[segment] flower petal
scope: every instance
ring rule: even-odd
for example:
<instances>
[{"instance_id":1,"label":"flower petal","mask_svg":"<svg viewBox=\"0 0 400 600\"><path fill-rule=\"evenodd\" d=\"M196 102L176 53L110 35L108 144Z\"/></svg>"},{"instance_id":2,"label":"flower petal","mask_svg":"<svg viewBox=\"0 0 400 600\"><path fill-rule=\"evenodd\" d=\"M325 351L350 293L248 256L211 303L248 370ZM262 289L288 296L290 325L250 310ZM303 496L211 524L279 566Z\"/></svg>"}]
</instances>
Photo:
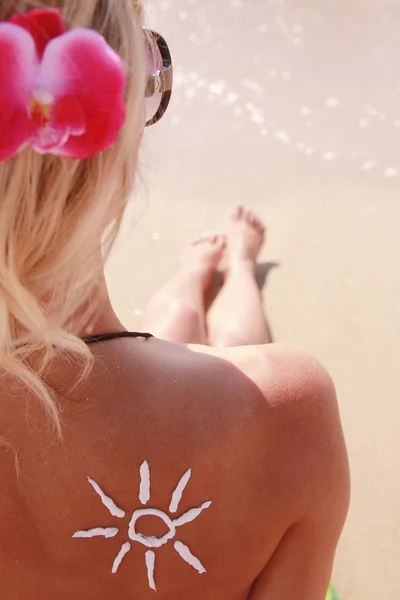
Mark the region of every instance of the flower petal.
<instances>
[{"instance_id":1,"label":"flower petal","mask_svg":"<svg viewBox=\"0 0 400 600\"><path fill-rule=\"evenodd\" d=\"M66 30L63 20L58 10L50 9L37 9L24 13L16 14L10 18L8 22L20 26L30 33L35 42L39 58L42 58L46 45L54 38L63 34Z\"/></svg>"},{"instance_id":2,"label":"flower petal","mask_svg":"<svg viewBox=\"0 0 400 600\"><path fill-rule=\"evenodd\" d=\"M75 97L67 96L57 102L53 110L52 117L52 125L69 130L71 135L79 136L84 133L86 127L84 114L81 106L79 102Z\"/></svg>"},{"instance_id":3,"label":"flower petal","mask_svg":"<svg viewBox=\"0 0 400 600\"><path fill-rule=\"evenodd\" d=\"M28 115L27 109L31 93L33 80L38 66L34 41L28 32L15 25L6 23L0 23L0 129L1 133L0 140L0 162L17 154L20 149L26 145L31 133L31 125Z\"/></svg>"},{"instance_id":4,"label":"flower petal","mask_svg":"<svg viewBox=\"0 0 400 600\"><path fill-rule=\"evenodd\" d=\"M79 136L71 136L65 145L55 151L58 155L84 159L94 155L110 147L116 140L125 120L125 110L124 95L126 79L125 70L121 60L98 32L84 29L75 29L51 41L46 48L42 61L38 87L48 90L58 100L66 96L73 98L80 104L85 122L85 132Z\"/></svg>"}]
</instances>

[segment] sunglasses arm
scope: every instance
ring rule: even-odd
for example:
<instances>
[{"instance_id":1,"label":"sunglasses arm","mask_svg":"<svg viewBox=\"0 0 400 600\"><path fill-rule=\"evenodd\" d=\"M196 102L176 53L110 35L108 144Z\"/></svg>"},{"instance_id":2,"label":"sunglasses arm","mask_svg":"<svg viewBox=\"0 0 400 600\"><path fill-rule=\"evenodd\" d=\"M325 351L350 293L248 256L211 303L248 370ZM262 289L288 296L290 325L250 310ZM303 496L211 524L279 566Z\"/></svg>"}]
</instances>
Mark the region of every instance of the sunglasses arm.
<instances>
[{"instance_id":1,"label":"sunglasses arm","mask_svg":"<svg viewBox=\"0 0 400 600\"><path fill-rule=\"evenodd\" d=\"M164 93L172 90L173 84L173 70L172 66L169 66L159 71L158 71L153 75L148 76L146 84L146 90L145 94L146 98L150 98L157 93Z\"/></svg>"}]
</instances>

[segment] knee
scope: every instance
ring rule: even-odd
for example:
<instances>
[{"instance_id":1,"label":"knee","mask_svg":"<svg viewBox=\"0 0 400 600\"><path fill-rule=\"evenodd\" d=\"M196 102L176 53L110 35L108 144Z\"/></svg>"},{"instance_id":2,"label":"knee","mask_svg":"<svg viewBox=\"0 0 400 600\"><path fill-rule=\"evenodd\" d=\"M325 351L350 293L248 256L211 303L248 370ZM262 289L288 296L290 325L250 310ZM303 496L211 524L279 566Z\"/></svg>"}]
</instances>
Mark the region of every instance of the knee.
<instances>
[{"instance_id":1,"label":"knee","mask_svg":"<svg viewBox=\"0 0 400 600\"><path fill-rule=\"evenodd\" d=\"M192 304L183 300L178 299L172 301L169 306L170 316L175 320L183 324L187 327L197 327L200 322L200 315L198 309Z\"/></svg>"}]
</instances>

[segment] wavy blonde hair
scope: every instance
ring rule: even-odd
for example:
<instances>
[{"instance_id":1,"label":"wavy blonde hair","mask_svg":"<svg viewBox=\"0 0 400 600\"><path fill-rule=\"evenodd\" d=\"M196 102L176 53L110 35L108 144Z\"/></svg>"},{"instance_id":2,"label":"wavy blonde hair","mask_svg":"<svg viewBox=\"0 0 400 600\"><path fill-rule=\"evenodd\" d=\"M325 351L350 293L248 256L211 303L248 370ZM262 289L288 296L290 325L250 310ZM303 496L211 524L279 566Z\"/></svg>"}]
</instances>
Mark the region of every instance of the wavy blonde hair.
<instances>
[{"instance_id":1,"label":"wavy blonde hair","mask_svg":"<svg viewBox=\"0 0 400 600\"><path fill-rule=\"evenodd\" d=\"M99 31L118 53L126 66L128 77L126 93L127 119L117 144L105 152L87 160L63 159L49 155L42 156L28 149L13 159L0 164L0 369L37 396L59 433L61 429L59 409L52 389L47 384L44 376L54 356L66 353L82 363L82 376L89 372L93 360L89 348L72 332L72 321L75 331L87 324L96 308L89 300L98 282L102 265L99 260L100 244L103 239L105 254L109 252L121 222L124 209L134 187L138 152L143 131L146 65L141 0L0 0L0 21L7 20L12 14L40 7L58 7L68 27L88 27Z\"/></svg>"}]
</instances>

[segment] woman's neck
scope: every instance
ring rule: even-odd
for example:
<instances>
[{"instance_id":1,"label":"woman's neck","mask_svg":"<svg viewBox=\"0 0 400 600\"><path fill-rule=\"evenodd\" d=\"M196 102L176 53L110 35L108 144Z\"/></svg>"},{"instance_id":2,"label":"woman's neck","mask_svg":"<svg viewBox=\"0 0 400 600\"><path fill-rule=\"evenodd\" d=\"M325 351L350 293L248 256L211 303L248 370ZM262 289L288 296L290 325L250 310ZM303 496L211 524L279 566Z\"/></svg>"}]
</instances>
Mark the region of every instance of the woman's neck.
<instances>
[{"instance_id":1,"label":"woman's neck","mask_svg":"<svg viewBox=\"0 0 400 600\"><path fill-rule=\"evenodd\" d=\"M115 313L111 303L104 274L103 272L86 303L78 312L73 320L72 331L80 337L84 337L96 334L99 335L111 332L122 331L126 329L122 324ZM83 315L89 314L87 322ZM89 306L92 310L88 310Z\"/></svg>"}]
</instances>

